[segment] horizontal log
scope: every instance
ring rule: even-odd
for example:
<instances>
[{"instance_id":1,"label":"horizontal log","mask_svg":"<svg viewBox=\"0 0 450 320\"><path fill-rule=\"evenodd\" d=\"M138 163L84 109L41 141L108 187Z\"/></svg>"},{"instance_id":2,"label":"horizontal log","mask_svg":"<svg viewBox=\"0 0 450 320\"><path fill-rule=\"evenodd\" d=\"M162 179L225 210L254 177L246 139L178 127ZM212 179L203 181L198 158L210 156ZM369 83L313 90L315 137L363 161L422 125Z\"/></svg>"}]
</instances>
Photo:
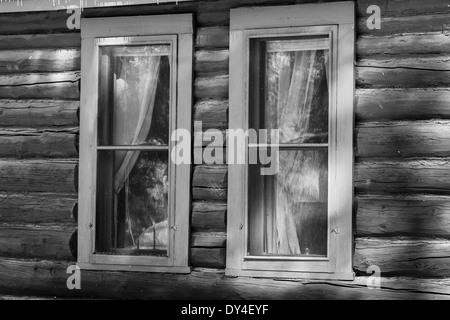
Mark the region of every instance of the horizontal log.
<instances>
[{"instance_id":1,"label":"horizontal log","mask_svg":"<svg viewBox=\"0 0 450 320\"><path fill-rule=\"evenodd\" d=\"M450 108L448 108L448 101L450 101L450 90L446 89L358 89L356 92L356 120L361 121L405 120L450 119Z\"/></svg>"},{"instance_id":2,"label":"horizontal log","mask_svg":"<svg viewBox=\"0 0 450 320\"><path fill-rule=\"evenodd\" d=\"M382 300L389 299L449 299L450 279L416 279L399 277L395 278L380 278L381 288L377 290L371 290L367 288L367 277L358 277L353 281L314 281L310 280L300 281L275 281L271 279L267 279L244 277L224 277L222 272L208 272L195 270L189 275L161 274L157 273L92 271L82 270L82 290L68 290L66 284L68 276L67 269L74 261L52 261L40 260L0 258L0 293L12 295L58 296L63 298L76 297L80 298L145 299L153 300L160 299L173 299L194 300L198 299L215 300L266 300L350 299L378 299Z\"/></svg>"},{"instance_id":3,"label":"horizontal log","mask_svg":"<svg viewBox=\"0 0 450 320\"><path fill-rule=\"evenodd\" d=\"M195 53L195 72L199 75L210 74L228 73L229 69L229 49L223 50L200 50Z\"/></svg>"},{"instance_id":4,"label":"horizontal log","mask_svg":"<svg viewBox=\"0 0 450 320\"><path fill-rule=\"evenodd\" d=\"M227 184L228 174L227 176L228 170L227 166L198 166L194 168L193 181L193 187L212 188L226 188Z\"/></svg>"},{"instance_id":5,"label":"horizontal log","mask_svg":"<svg viewBox=\"0 0 450 320\"><path fill-rule=\"evenodd\" d=\"M204 247L221 248L225 247L226 243L226 232L194 232L192 235L192 247L198 248L199 247Z\"/></svg>"},{"instance_id":6,"label":"horizontal log","mask_svg":"<svg viewBox=\"0 0 450 320\"><path fill-rule=\"evenodd\" d=\"M356 239L354 262L354 268L360 273L366 274L367 267L374 265L380 267L382 276L389 276L396 275L416 277L422 278L427 277L450 277L450 240L421 238L410 238L395 237L391 238L360 238Z\"/></svg>"},{"instance_id":7,"label":"horizontal log","mask_svg":"<svg viewBox=\"0 0 450 320\"><path fill-rule=\"evenodd\" d=\"M30 50L10 50L1 52L0 73L51 72L59 72L80 70L80 49L49 49L35 50Z\"/></svg>"},{"instance_id":8,"label":"horizontal log","mask_svg":"<svg viewBox=\"0 0 450 320\"><path fill-rule=\"evenodd\" d=\"M222 165L227 164L227 151L226 147L215 146L208 137L209 136L205 134L203 143L201 147L194 146L193 152L194 164L209 165ZM208 146L208 148L202 146L204 145ZM197 137L197 135L194 136Z\"/></svg>"},{"instance_id":9,"label":"horizontal log","mask_svg":"<svg viewBox=\"0 0 450 320\"><path fill-rule=\"evenodd\" d=\"M78 135L78 128L55 129L8 129L0 130L0 157L10 157L23 158L42 157L65 158L74 158L78 156L76 145L76 138Z\"/></svg>"},{"instance_id":10,"label":"horizontal log","mask_svg":"<svg viewBox=\"0 0 450 320\"><path fill-rule=\"evenodd\" d=\"M79 101L47 100L0 100L0 126L5 127L41 127L64 126L77 126L79 123L77 113L80 106Z\"/></svg>"},{"instance_id":11,"label":"horizontal log","mask_svg":"<svg viewBox=\"0 0 450 320\"><path fill-rule=\"evenodd\" d=\"M371 16L366 11L370 5L376 5L380 7L381 12L381 16L414 16L420 14L446 13L450 12L447 1L435 0L428 0L426 1L416 0L359 0L356 3L357 14L361 16Z\"/></svg>"},{"instance_id":12,"label":"horizontal log","mask_svg":"<svg viewBox=\"0 0 450 320\"><path fill-rule=\"evenodd\" d=\"M357 198L356 232L358 236L375 236L379 235L384 236L400 235L415 236L434 236L450 238L450 196L418 195L401 195L397 196L385 195L359 195Z\"/></svg>"},{"instance_id":13,"label":"horizontal log","mask_svg":"<svg viewBox=\"0 0 450 320\"><path fill-rule=\"evenodd\" d=\"M192 210L192 231L226 231L226 219L227 207L226 203L214 202L194 202Z\"/></svg>"},{"instance_id":14,"label":"horizontal log","mask_svg":"<svg viewBox=\"0 0 450 320\"><path fill-rule=\"evenodd\" d=\"M225 268L226 252L225 248L191 248L191 265L195 267L216 268Z\"/></svg>"},{"instance_id":15,"label":"horizontal log","mask_svg":"<svg viewBox=\"0 0 450 320\"><path fill-rule=\"evenodd\" d=\"M70 32L71 30L66 27L67 20L70 15L65 11L56 11L24 13L25 12L2 14L0 16L0 34L9 34L32 33Z\"/></svg>"},{"instance_id":16,"label":"horizontal log","mask_svg":"<svg viewBox=\"0 0 450 320\"><path fill-rule=\"evenodd\" d=\"M38 193L21 194L0 192L0 224L37 224L41 225L52 224L70 224L75 225L75 221L72 217L72 210L77 201L76 196L68 194Z\"/></svg>"},{"instance_id":17,"label":"horizontal log","mask_svg":"<svg viewBox=\"0 0 450 320\"><path fill-rule=\"evenodd\" d=\"M216 75L218 76L204 77L199 77L195 79L194 90L194 95L197 100L209 100L207 99L216 100L224 100L228 99L229 81L229 75Z\"/></svg>"},{"instance_id":18,"label":"horizontal log","mask_svg":"<svg viewBox=\"0 0 450 320\"><path fill-rule=\"evenodd\" d=\"M450 121L443 120L437 121L413 121L377 123L363 123L357 126L357 151L356 155L359 157L413 157L418 156L441 157L450 156L450 145L449 141L450 131Z\"/></svg>"},{"instance_id":19,"label":"horizontal log","mask_svg":"<svg viewBox=\"0 0 450 320\"><path fill-rule=\"evenodd\" d=\"M2 75L0 77L0 98L19 99L65 99L69 100L74 99L79 99L79 89L78 85L80 78L80 72L69 72L65 73L45 73Z\"/></svg>"},{"instance_id":20,"label":"horizontal log","mask_svg":"<svg viewBox=\"0 0 450 320\"><path fill-rule=\"evenodd\" d=\"M224 100L208 100L197 102L194 107L194 121L202 121L202 129L215 129L222 130L228 128L228 112L229 106L228 101Z\"/></svg>"},{"instance_id":21,"label":"horizontal log","mask_svg":"<svg viewBox=\"0 0 450 320\"><path fill-rule=\"evenodd\" d=\"M381 54L386 55L398 55L402 56L406 54L445 54L450 53L450 48L446 43L450 35L439 32L440 33L420 34L412 34L389 36L371 37L373 36L362 36L358 38L356 52L358 57L365 57L371 55Z\"/></svg>"},{"instance_id":22,"label":"horizontal log","mask_svg":"<svg viewBox=\"0 0 450 320\"><path fill-rule=\"evenodd\" d=\"M357 65L359 67L387 68L396 69L403 68L441 71L450 71L449 62L450 64L450 54L438 54L416 55L408 55L406 54L400 57L392 57L381 54L377 55L373 55L367 58L358 59Z\"/></svg>"},{"instance_id":23,"label":"horizontal log","mask_svg":"<svg viewBox=\"0 0 450 320\"><path fill-rule=\"evenodd\" d=\"M422 33L426 34L432 32L450 32L450 14L444 14L437 14L415 15L409 16L391 17L381 14L381 29L369 29L367 25L368 18L368 14L358 19L357 28L359 35L379 36L410 33L420 34Z\"/></svg>"},{"instance_id":24,"label":"horizontal log","mask_svg":"<svg viewBox=\"0 0 450 320\"><path fill-rule=\"evenodd\" d=\"M75 227L42 227L10 226L0 225L0 256L17 257L39 258L52 259L73 259L69 247L69 241Z\"/></svg>"},{"instance_id":25,"label":"horizontal log","mask_svg":"<svg viewBox=\"0 0 450 320\"><path fill-rule=\"evenodd\" d=\"M77 160L64 160L60 159L56 160L8 160L2 159L0 162L0 179L2 182L0 185L0 191L15 192L40 192L63 193L76 193L77 191L75 184L77 174L76 170Z\"/></svg>"},{"instance_id":26,"label":"horizontal log","mask_svg":"<svg viewBox=\"0 0 450 320\"><path fill-rule=\"evenodd\" d=\"M198 48L228 48L229 44L229 27L219 27L213 26L215 27L210 27L198 28L197 31L195 46Z\"/></svg>"},{"instance_id":27,"label":"horizontal log","mask_svg":"<svg viewBox=\"0 0 450 320\"><path fill-rule=\"evenodd\" d=\"M227 189L221 188L206 188L194 187L192 188L193 200L215 201L220 201L227 200Z\"/></svg>"},{"instance_id":28,"label":"horizontal log","mask_svg":"<svg viewBox=\"0 0 450 320\"><path fill-rule=\"evenodd\" d=\"M431 158L423 160L419 159L401 160L385 159L361 161L356 164L355 173L355 185L357 193L420 193L446 195L450 195L450 160L447 158Z\"/></svg>"},{"instance_id":29,"label":"horizontal log","mask_svg":"<svg viewBox=\"0 0 450 320\"><path fill-rule=\"evenodd\" d=\"M450 86L450 70L416 69L397 67L392 68L376 67L356 67L356 83L357 87L372 88L423 88L446 87Z\"/></svg>"},{"instance_id":30,"label":"horizontal log","mask_svg":"<svg viewBox=\"0 0 450 320\"><path fill-rule=\"evenodd\" d=\"M197 27L204 27L221 26L225 26L229 25L230 19L230 11L228 10L225 10L221 11L216 11L210 12L212 11L201 12L197 13L196 18L196 23ZM200 7L204 5L203 3Z\"/></svg>"},{"instance_id":31,"label":"horizontal log","mask_svg":"<svg viewBox=\"0 0 450 320\"><path fill-rule=\"evenodd\" d=\"M56 48L81 48L81 38L80 33L66 33L44 34L36 34L32 34L14 35L0 35L0 50L33 49Z\"/></svg>"}]
</instances>

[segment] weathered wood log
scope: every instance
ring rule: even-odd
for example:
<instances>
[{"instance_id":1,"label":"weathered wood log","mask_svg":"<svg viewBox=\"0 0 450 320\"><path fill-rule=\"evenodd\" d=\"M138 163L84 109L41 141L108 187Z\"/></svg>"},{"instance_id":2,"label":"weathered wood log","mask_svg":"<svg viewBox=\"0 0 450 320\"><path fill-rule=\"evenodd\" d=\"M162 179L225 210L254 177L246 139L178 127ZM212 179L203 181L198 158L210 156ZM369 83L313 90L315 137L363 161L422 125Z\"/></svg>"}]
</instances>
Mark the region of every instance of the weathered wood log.
<instances>
[{"instance_id":1,"label":"weathered wood log","mask_svg":"<svg viewBox=\"0 0 450 320\"><path fill-rule=\"evenodd\" d=\"M49 227L35 227L0 225L0 255L4 256L13 257L43 258L48 259L73 259L72 255L69 248L69 241L74 231L74 227L63 227L59 226Z\"/></svg>"},{"instance_id":2,"label":"weathered wood log","mask_svg":"<svg viewBox=\"0 0 450 320\"><path fill-rule=\"evenodd\" d=\"M228 73L229 69L229 49L223 50L200 50L195 53L195 72L199 75L205 75L224 74Z\"/></svg>"},{"instance_id":3,"label":"weathered wood log","mask_svg":"<svg viewBox=\"0 0 450 320\"><path fill-rule=\"evenodd\" d=\"M52 224L54 225L59 224L77 225L75 221L72 217L72 210L77 201L76 195L64 194L42 193L35 193L21 194L0 192L0 224L10 224L14 223L19 224L37 224L41 225Z\"/></svg>"},{"instance_id":4,"label":"weathered wood log","mask_svg":"<svg viewBox=\"0 0 450 320\"><path fill-rule=\"evenodd\" d=\"M204 27L221 26L225 26L229 25L230 19L230 11L228 10L224 10L222 11L215 11L199 12L196 16L196 21L197 27Z\"/></svg>"},{"instance_id":5,"label":"weathered wood log","mask_svg":"<svg viewBox=\"0 0 450 320\"><path fill-rule=\"evenodd\" d=\"M0 50L33 49L56 48L81 48L81 37L79 33L63 33L59 34L55 33L56 34L35 34L13 35L4 35L0 36Z\"/></svg>"},{"instance_id":6,"label":"weathered wood log","mask_svg":"<svg viewBox=\"0 0 450 320\"><path fill-rule=\"evenodd\" d=\"M414 69L442 71L446 71L450 70L449 66L450 58L450 54L442 54L420 55L408 55L406 54L400 57L391 58L382 54L377 55L373 55L368 58L362 58L357 61L357 66L360 67L386 68L399 69L399 68Z\"/></svg>"},{"instance_id":7,"label":"weathered wood log","mask_svg":"<svg viewBox=\"0 0 450 320\"><path fill-rule=\"evenodd\" d=\"M203 130L213 128L211 129L225 130L228 126L228 110L229 106L228 101L224 100L208 100L197 102L194 107L194 121L201 121L202 123Z\"/></svg>"},{"instance_id":8,"label":"weathered wood log","mask_svg":"<svg viewBox=\"0 0 450 320\"><path fill-rule=\"evenodd\" d=\"M28 12L1 14L0 17L0 34L12 34L31 33L70 32L71 30L67 28L66 23L69 15L65 10L63 11L33 12L29 14Z\"/></svg>"},{"instance_id":9,"label":"weathered wood log","mask_svg":"<svg viewBox=\"0 0 450 320\"><path fill-rule=\"evenodd\" d=\"M192 182L193 187L212 188L227 188L228 170L227 166L198 166L194 168L193 180L193 184Z\"/></svg>"},{"instance_id":10,"label":"weathered wood log","mask_svg":"<svg viewBox=\"0 0 450 320\"><path fill-rule=\"evenodd\" d=\"M0 100L0 126L5 127L40 127L63 126L77 126L79 123L77 115L77 112L80 106L79 101L49 100Z\"/></svg>"},{"instance_id":11,"label":"weathered wood log","mask_svg":"<svg viewBox=\"0 0 450 320\"><path fill-rule=\"evenodd\" d=\"M199 77L195 79L194 90L194 95L197 100L205 100L209 99L214 100L224 100L228 99L229 79L229 75L216 75L218 76L206 77Z\"/></svg>"},{"instance_id":12,"label":"weathered wood log","mask_svg":"<svg viewBox=\"0 0 450 320\"><path fill-rule=\"evenodd\" d=\"M448 108L448 101L450 101L450 90L446 89L358 89L356 92L356 120L361 121L405 120L450 119L450 108Z\"/></svg>"},{"instance_id":13,"label":"weathered wood log","mask_svg":"<svg viewBox=\"0 0 450 320\"><path fill-rule=\"evenodd\" d=\"M396 196L388 195L357 195L357 202L356 232L358 236L371 236L378 235L387 236L396 235L419 236L437 236L446 238L450 238L450 196L420 195L400 195Z\"/></svg>"},{"instance_id":14,"label":"weathered wood log","mask_svg":"<svg viewBox=\"0 0 450 320\"><path fill-rule=\"evenodd\" d=\"M213 26L215 27L210 27L198 28L197 33L195 45L198 48L215 48L213 49L222 48L227 48L229 45L229 27L219 27Z\"/></svg>"},{"instance_id":15,"label":"weathered wood log","mask_svg":"<svg viewBox=\"0 0 450 320\"><path fill-rule=\"evenodd\" d=\"M220 201L227 200L227 189L221 188L206 188L194 187L192 188L193 200L215 201Z\"/></svg>"},{"instance_id":16,"label":"weathered wood log","mask_svg":"<svg viewBox=\"0 0 450 320\"><path fill-rule=\"evenodd\" d=\"M447 1L433 0L426 1L414 0L358 0L356 3L357 14L361 16L366 16L368 17L372 14L365 12L370 5L376 5L380 7L381 12L381 16L414 16L420 14L445 13L450 12Z\"/></svg>"},{"instance_id":17,"label":"weathered wood log","mask_svg":"<svg viewBox=\"0 0 450 320\"><path fill-rule=\"evenodd\" d=\"M422 238L410 238L395 237L391 238L357 238L356 243L354 261L354 268L360 273L366 274L367 267L374 265L379 267L383 276L389 276L396 275L418 277L450 277L450 240Z\"/></svg>"},{"instance_id":18,"label":"weathered wood log","mask_svg":"<svg viewBox=\"0 0 450 320\"><path fill-rule=\"evenodd\" d=\"M448 22L450 19L450 14L437 14L415 15L410 16L388 17L385 15L381 14L381 29L368 29L367 24L368 18L368 14L358 19L357 26L358 34L361 35L380 36L385 35L390 35L412 33L419 34L423 33L426 34L432 32L446 32L450 31L450 26Z\"/></svg>"},{"instance_id":19,"label":"weathered wood log","mask_svg":"<svg viewBox=\"0 0 450 320\"><path fill-rule=\"evenodd\" d=\"M425 160L417 159L403 160L383 159L367 161L362 161L356 164L355 185L357 192L366 193L420 193L446 195L450 195L450 161L446 158L430 158Z\"/></svg>"},{"instance_id":20,"label":"weathered wood log","mask_svg":"<svg viewBox=\"0 0 450 320\"><path fill-rule=\"evenodd\" d=\"M2 51L2 57L0 63L0 73L13 73L36 72L54 72L75 71L80 70L80 49L53 49L31 50L14 50Z\"/></svg>"},{"instance_id":21,"label":"weathered wood log","mask_svg":"<svg viewBox=\"0 0 450 320\"><path fill-rule=\"evenodd\" d=\"M450 121L438 120L440 121L415 121L376 123L362 123L357 126L357 151L356 155L359 157L405 157L426 156L433 157L444 156L442 157L450 156L450 144L449 140L450 132Z\"/></svg>"},{"instance_id":22,"label":"weathered wood log","mask_svg":"<svg viewBox=\"0 0 450 320\"><path fill-rule=\"evenodd\" d=\"M0 76L0 98L25 99L69 99L79 99L79 92L78 83L80 79L80 72L69 72L65 73L45 73L4 75Z\"/></svg>"},{"instance_id":23,"label":"weathered wood log","mask_svg":"<svg viewBox=\"0 0 450 320\"><path fill-rule=\"evenodd\" d=\"M195 232L193 233L192 234L192 247L197 247L195 248L202 247L223 248L226 244L226 232Z\"/></svg>"},{"instance_id":24,"label":"weathered wood log","mask_svg":"<svg viewBox=\"0 0 450 320\"><path fill-rule=\"evenodd\" d=\"M227 204L222 202L194 202L192 209L192 231L226 231L226 220Z\"/></svg>"},{"instance_id":25,"label":"weathered wood log","mask_svg":"<svg viewBox=\"0 0 450 320\"><path fill-rule=\"evenodd\" d=\"M56 160L8 160L2 159L0 162L0 178L2 182L0 185L0 190L10 192L40 192L63 193L73 193L78 192L74 185L75 179L75 169L77 162L76 160L64 160L60 159Z\"/></svg>"},{"instance_id":26,"label":"weathered wood log","mask_svg":"<svg viewBox=\"0 0 450 320\"><path fill-rule=\"evenodd\" d=\"M225 268L226 252L225 248L191 248L191 262L192 266L196 267L219 268Z\"/></svg>"},{"instance_id":27,"label":"weathered wood log","mask_svg":"<svg viewBox=\"0 0 450 320\"><path fill-rule=\"evenodd\" d=\"M74 158L78 156L78 153L76 147L76 137L78 134L78 128L63 128L58 130L52 129L16 129L0 130L0 157L10 157L23 158L42 157L65 158Z\"/></svg>"},{"instance_id":28,"label":"weathered wood log","mask_svg":"<svg viewBox=\"0 0 450 320\"><path fill-rule=\"evenodd\" d=\"M358 87L371 88L421 88L448 87L450 84L450 72L447 70L433 70L423 69L397 68L362 67L356 67L356 84Z\"/></svg>"},{"instance_id":29,"label":"weathered wood log","mask_svg":"<svg viewBox=\"0 0 450 320\"><path fill-rule=\"evenodd\" d=\"M226 147L214 146L214 143L204 141L203 145L208 145L212 144L208 150L204 147L195 147L194 145L193 152L194 164L199 165L197 164L208 165L222 165L227 164L227 151ZM212 159L209 157L215 157Z\"/></svg>"},{"instance_id":30,"label":"weathered wood log","mask_svg":"<svg viewBox=\"0 0 450 320\"><path fill-rule=\"evenodd\" d=\"M448 35L441 32L439 33L423 34L413 34L390 36L370 37L372 36L362 36L358 38L357 43L356 52L358 57L364 57L377 54L392 55L405 55L405 53L409 55L414 54L445 54L450 52L450 48L446 43L448 40Z\"/></svg>"},{"instance_id":31,"label":"weathered wood log","mask_svg":"<svg viewBox=\"0 0 450 320\"><path fill-rule=\"evenodd\" d=\"M367 288L367 277L358 277L353 281L288 281L275 281L271 279L266 279L243 277L224 277L222 272L208 272L195 270L189 275L130 272L101 272L82 270L82 290L68 290L66 284L68 276L67 269L74 261L55 261L0 258L0 293L4 294L69 297L128 299L184 299L188 300L205 299L226 300L230 299L241 300L265 299L269 300L346 299L449 299L450 279L381 278L381 288L377 290L371 290Z\"/></svg>"}]
</instances>

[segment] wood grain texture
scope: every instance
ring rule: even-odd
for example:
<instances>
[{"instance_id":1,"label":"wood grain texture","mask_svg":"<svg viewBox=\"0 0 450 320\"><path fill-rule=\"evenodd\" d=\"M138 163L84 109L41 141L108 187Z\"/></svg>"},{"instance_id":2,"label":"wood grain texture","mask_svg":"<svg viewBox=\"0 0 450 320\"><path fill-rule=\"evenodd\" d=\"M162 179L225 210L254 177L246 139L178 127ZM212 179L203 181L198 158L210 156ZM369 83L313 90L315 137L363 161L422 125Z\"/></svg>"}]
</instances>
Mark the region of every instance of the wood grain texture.
<instances>
[{"instance_id":1,"label":"wood grain texture","mask_svg":"<svg viewBox=\"0 0 450 320\"><path fill-rule=\"evenodd\" d=\"M204 101L199 101L195 104L194 109L194 121L202 121L202 129L215 129L222 130L227 129L228 125L228 111L229 105L227 100L208 100Z\"/></svg>"},{"instance_id":2,"label":"wood grain texture","mask_svg":"<svg viewBox=\"0 0 450 320\"><path fill-rule=\"evenodd\" d=\"M229 44L229 27L213 26L215 27L210 27L198 28L196 33L196 37L195 44L196 48L212 48L216 49L221 48L227 48Z\"/></svg>"},{"instance_id":3,"label":"wood grain texture","mask_svg":"<svg viewBox=\"0 0 450 320\"><path fill-rule=\"evenodd\" d=\"M69 241L75 228L74 226L60 227L62 226L48 227L26 226L20 226L0 225L0 255L4 256L13 257L43 258L50 259L73 259L69 247Z\"/></svg>"},{"instance_id":4,"label":"wood grain texture","mask_svg":"<svg viewBox=\"0 0 450 320\"><path fill-rule=\"evenodd\" d=\"M426 159L410 159L406 160L402 159L396 160L390 159L367 160L358 162L355 167L355 187L357 193L380 193L384 194L413 193L420 193L444 195L450 194L450 180L448 176L450 172L450 163L448 158L430 158Z\"/></svg>"},{"instance_id":5,"label":"wood grain texture","mask_svg":"<svg viewBox=\"0 0 450 320\"><path fill-rule=\"evenodd\" d=\"M31 13L18 13L0 14L0 34L8 34L39 33L72 32L72 30L68 29L66 23L70 15L65 10L63 11L35 12Z\"/></svg>"},{"instance_id":6,"label":"wood grain texture","mask_svg":"<svg viewBox=\"0 0 450 320\"><path fill-rule=\"evenodd\" d=\"M397 120L418 120L441 119L450 119L450 108L448 108L448 101L450 101L450 90L445 88L441 89L405 89L360 89L356 90L356 119L359 121L374 121Z\"/></svg>"},{"instance_id":7,"label":"wood grain texture","mask_svg":"<svg viewBox=\"0 0 450 320\"><path fill-rule=\"evenodd\" d=\"M62 128L57 130L53 129L6 129L0 130L0 157L30 158L37 157L64 158L74 158L78 156L78 152L76 147L78 132L78 128Z\"/></svg>"},{"instance_id":8,"label":"wood grain texture","mask_svg":"<svg viewBox=\"0 0 450 320\"><path fill-rule=\"evenodd\" d=\"M209 99L214 100L224 100L228 99L228 93L229 79L228 75L215 75L217 76L205 77L198 77L195 79L194 90L194 95L197 100L205 100Z\"/></svg>"},{"instance_id":9,"label":"wood grain texture","mask_svg":"<svg viewBox=\"0 0 450 320\"><path fill-rule=\"evenodd\" d=\"M195 267L220 268L225 268L226 252L224 248L191 248L191 265Z\"/></svg>"},{"instance_id":10,"label":"wood grain texture","mask_svg":"<svg viewBox=\"0 0 450 320\"><path fill-rule=\"evenodd\" d=\"M226 216L227 204L222 202L194 202L192 208L192 219L191 226L193 231L226 231Z\"/></svg>"},{"instance_id":11,"label":"wood grain texture","mask_svg":"<svg viewBox=\"0 0 450 320\"><path fill-rule=\"evenodd\" d=\"M356 234L359 236L389 236L396 235L419 236L436 236L446 238L450 238L450 196L445 196L423 195L401 195L397 196L387 195L361 195L357 196Z\"/></svg>"},{"instance_id":12,"label":"wood grain texture","mask_svg":"<svg viewBox=\"0 0 450 320\"><path fill-rule=\"evenodd\" d=\"M24 194L0 192L0 224L37 224L41 225L54 224L69 224L76 225L75 221L72 216L72 211L77 201L76 195L67 194L45 193L30 193Z\"/></svg>"},{"instance_id":13,"label":"wood grain texture","mask_svg":"<svg viewBox=\"0 0 450 320\"><path fill-rule=\"evenodd\" d=\"M209 188L226 188L227 184L228 176L227 177L228 168L225 166L197 166L194 170L193 179L192 183L193 187Z\"/></svg>"},{"instance_id":14,"label":"wood grain texture","mask_svg":"<svg viewBox=\"0 0 450 320\"><path fill-rule=\"evenodd\" d=\"M193 233L192 234L192 247L197 247L195 248L201 247L224 248L226 244L226 232L195 232Z\"/></svg>"},{"instance_id":15,"label":"wood grain texture","mask_svg":"<svg viewBox=\"0 0 450 320\"><path fill-rule=\"evenodd\" d=\"M13 192L40 192L63 193L74 193L78 191L75 185L76 180L75 175L77 174L76 169L77 160L64 160L60 159L54 160L10 160L2 159L0 162L0 178L2 182L0 185L0 191Z\"/></svg>"},{"instance_id":16,"label":"wood grain texture","mask_svg":"<svg viewBox=\"0 0 450 320\"><path fill-rule=\"evenodd\" d=\"M419 238L410 238L394 237L392 238L357 238L356 241L354 261L354 268L361 273L365 273L369 266L374 265L380 267L383 276L399 275L423 278L428 277L450 277L450 240L441 239Z\"/></svg>"},{"instance_id":17,"label":"wood grain texture","mask_svg":"<svg viewBox=\"0 0 450 320\"><path fill-rule=\"evenodd\" d=\"M446 120L440 120L438 121L415 121L393 122L378 122L362 123L358 125L356 130L357 146L357 151L356 156L361 157L379 157L383 158L408 157L443 157L450 156L450 143L448 138L450 135L450 122Z\"/></svg>"},{"instance_id":18,"label":"wood grain texture","mask_svg":"<svg viewBox=\"0 0 450 320\"><path fill-rule=\"evenodd\" d=\"M413 0L356 0L357 13L362 16L370 16L365 12L370 5L376 5L380 7L382 17L383 16L414 16L420 14L447 13L450 12L449 4L450 4L448 0L440 1L442 0L431 0L427 1Z\"/></svg>"},{"instance_id":19,"label":"wood grain texture","mask_svg":"<svg viewBox=\"0 0 450 320\"><path fill-rule=\"evenodd\" d=\"M73 261L56 261L0 258L0 293L4 294L70 297L128 299L172 299L195 300L207 299L222 300L262 299L273 300L346 299L356 300L379 299L406 299L450 299L449 293L450 283L448 279L416 279L400 277L381 278L381 288L377 290L371 290L367 288L367 277L358 277L353 281L298 281L263 279L242 277L236 278L224 277L223 272L201 269L195 270L189 275L178 275L135 272L122 273L118 272L99 272L82 270L82 290L67 290L67 268Z\"/></svg>"},{"instance_id":20,"label":"wood grain texture","mask_svg":"<svg viewBox=\"0 0 450 320\"><path fill-rule=\"evenodd\" d=\"M14 73L47 72L59 72L80 70L80 49L43 49L39 50L27 49L25 50L6 50L1 52L0 69L0 73Z\"/></svg>"},{"instance_id":21,"label":"wood grain texture","mask_svg":"<svg viewBox=\"0 0 450 320\"><path fill-rule=\"evenodd\" d=\"M12 35L0 35L0 50L33 49L56 48L81 48L81 38L79 33L55 33L53 34L34 34Z\"/></svg>"},{"instance_id":22,"label":"wood grain texture","mask_svg":"<svg viewBox=\"0 0 450 320\"><path fill-rule=\"evenodd\" d=\"M203 75L208 74L212 75L222 73L228 73L229 63L229 49L224 49L222 50L200 50L195 53L195 71L197 75Z\"/></svg>"},{"instance_id":23,"label":"wood grain texture","mask_svg":"<svg viewBox=\"0 0 450 320\"><path fill-rule=\"evenodd\" d=\"M222 201L227 200L227 189L223 188L208 188L194 187L193 186L192 191L193 200L215 201Z\"/></svg>"}]
</instances>

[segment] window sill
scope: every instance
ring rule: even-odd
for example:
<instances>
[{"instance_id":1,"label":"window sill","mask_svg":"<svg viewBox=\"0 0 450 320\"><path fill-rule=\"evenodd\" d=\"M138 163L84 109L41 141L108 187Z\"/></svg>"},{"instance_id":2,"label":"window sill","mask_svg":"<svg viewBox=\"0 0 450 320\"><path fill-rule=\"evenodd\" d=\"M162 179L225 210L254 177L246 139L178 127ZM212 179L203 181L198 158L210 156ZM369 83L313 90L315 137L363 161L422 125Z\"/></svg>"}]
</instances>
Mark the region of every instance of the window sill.
<instances>
[{"instance_id":1,"label":"window sill","mask_svg":"<svg viewBox=\"0 0 450 320\"><path fill-rule=\"evenodd\" d=\"M77 266L82 270L115 271L120 271L141 272L162 273L185 274L191 274L191 267L170 267L148 266L126 265L103 264L81 263L77 263Z\"/></svg>"},{"instance_id":2,"label":"window sill","mask_svg":"<svg viewBox=\"0 0 450 320\"><path fill-rule=\"evenodd\" d=\"M316 280L335 280L352 281L356 278L354 272L328 273L309 273L301 272L279 271L261 271L249 270L231 269L227 268L225 271L225 276L236 277L244 277L267 278L295 279Z\"/></svg>"}]
</instances>

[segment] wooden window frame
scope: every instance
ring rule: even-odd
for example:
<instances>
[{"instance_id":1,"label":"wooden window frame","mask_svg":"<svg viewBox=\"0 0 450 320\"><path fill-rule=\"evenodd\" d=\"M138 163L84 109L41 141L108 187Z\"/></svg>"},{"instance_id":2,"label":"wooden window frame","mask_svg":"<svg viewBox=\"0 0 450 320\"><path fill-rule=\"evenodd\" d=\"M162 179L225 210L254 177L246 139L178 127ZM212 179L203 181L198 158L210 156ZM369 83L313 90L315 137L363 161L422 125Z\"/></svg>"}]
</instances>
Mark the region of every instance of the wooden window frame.
<instances>
[{"instance_id":1,"label":"wooden window frame","mask_svg":"<svg viewBox=\"0 0 450 320\"><path fill-rule=\"evenodd\" d=\"M97 171L97 152L103 148L97 146L99 59L99 49L102 45L133 44L148 44L166 42L171 44L174 51L171 85L172 98L170 130L181 129L191 131L192 109L193 61L193 14L128 17L96 18L82 19L81 28L82 47L81 68L80 147L79 183L78 264L82 269L101 270L111 270L183 273L190 273L189 260L189 242L190 186L191 164L174 165L171 160L170 151L174 144L169 140L169 165L171 172L169 198L169 230L168 257L95 254L95 226Z\"/></svg>"},{"instance_id":2,"label":"wooden window frame","mask_svg":"<svg viewBox=\"0 0 450 320\"><path fill-rule=\"evenodd\" d=\"M248 235L248 165L233 164L229 166L228 184L227 253L226 276L249 276L283 278L336 279L345 280L355 279L352 267L352 249L353 245L352 226L353 180L353 144L354 110L353 106L355 82L354 77L354 28L355 14L354 2L338 2L336 3L292 5L288 6L243 8L231 10L230 31L230 88L229 125L230 129L249 129L249 94L250 39L259 37L284 36L305 34L329 33L332 39L331 56L332 75L330 86L329 137L328 220L328 253L326 258L303 257L271 257L261 256L253 257L247 255Z\"/></svg>"}]
</instances>

